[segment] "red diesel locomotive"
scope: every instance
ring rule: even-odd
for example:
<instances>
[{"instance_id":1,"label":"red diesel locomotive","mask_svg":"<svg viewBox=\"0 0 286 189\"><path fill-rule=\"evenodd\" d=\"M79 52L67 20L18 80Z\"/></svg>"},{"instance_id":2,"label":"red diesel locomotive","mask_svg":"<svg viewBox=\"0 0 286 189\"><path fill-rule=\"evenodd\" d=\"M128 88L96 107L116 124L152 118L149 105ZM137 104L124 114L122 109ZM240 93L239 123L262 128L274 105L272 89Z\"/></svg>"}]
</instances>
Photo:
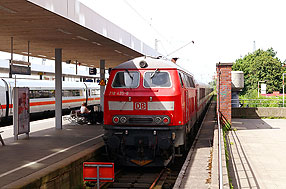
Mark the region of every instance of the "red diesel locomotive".
<instances>
[{"instance_id":1,"label":"red diesel locomotive","mask_svg":"<svg viewBox=\"0 0 286 189\"><path fill-rule=\"evenodd\" d=\"M203 87L196 83L192 75L187 71L170 61L162 58L140 57L123 63L112 69L106 89L104 97L104 126L105 132L104 139L109 155L116 158L121 164L129 166L163 166L168 164L178 150L177 149L185 146L187 135L191 130L197 119L199 118L210 99L211 95L211 89Z\"/></svg>"}]
</instances>

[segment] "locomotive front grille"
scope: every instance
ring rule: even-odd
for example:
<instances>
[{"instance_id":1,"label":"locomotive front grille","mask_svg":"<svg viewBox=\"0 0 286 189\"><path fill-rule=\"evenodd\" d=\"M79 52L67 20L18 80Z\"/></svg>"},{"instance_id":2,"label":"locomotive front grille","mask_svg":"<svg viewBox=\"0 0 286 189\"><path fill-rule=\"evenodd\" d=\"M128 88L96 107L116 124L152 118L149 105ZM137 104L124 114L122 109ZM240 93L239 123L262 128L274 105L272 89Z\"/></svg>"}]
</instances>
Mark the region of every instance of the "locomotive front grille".
<instances>
[{"instance_id":1,"label":"locomotive front grille","mask_svg":"<svg viewBox=\"0 0 286 189\"><path fill-rule=\"evenodd\" d=\"M153 123L153 119L151 118L141 118L143 117L139 118L140 117L136 118L129 118L129 123L132 124L149 124Z\"/></svg>"}]
</instances>

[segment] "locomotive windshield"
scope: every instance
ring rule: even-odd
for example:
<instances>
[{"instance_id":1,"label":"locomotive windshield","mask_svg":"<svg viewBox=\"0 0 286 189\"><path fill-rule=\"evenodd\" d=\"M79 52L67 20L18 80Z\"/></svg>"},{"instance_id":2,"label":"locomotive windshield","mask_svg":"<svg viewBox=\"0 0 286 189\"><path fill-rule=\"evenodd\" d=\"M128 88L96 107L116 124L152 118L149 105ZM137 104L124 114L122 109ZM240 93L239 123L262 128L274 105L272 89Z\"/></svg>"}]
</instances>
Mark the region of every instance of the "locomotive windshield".
<instances>
[{"instance_id":1,"label":"locomotive windshield","mask_svg":"<svg viewBox=\"0 0 286 189\"><path fill-rule=\"evenodd\" d=\"M126 71L121 71L117 72L114 78L112 85L113 88L137 88L139 85L139 72L135 71L131 71L125 70Z\"/></svg>"},{"instance_id":2,"label":"locomotive windshield","mask_svg":"<svg viewBox=\"0 0 286 189\"><path fill-rule=\"evenodd\" d=\"M161 87L171 87L171 84L170 77L168 72L161 72L157 69L156 68L155 72L145 72L144 79L144 84L143 82L144 87L148 88Z\"/></svg>"}]
</instances>

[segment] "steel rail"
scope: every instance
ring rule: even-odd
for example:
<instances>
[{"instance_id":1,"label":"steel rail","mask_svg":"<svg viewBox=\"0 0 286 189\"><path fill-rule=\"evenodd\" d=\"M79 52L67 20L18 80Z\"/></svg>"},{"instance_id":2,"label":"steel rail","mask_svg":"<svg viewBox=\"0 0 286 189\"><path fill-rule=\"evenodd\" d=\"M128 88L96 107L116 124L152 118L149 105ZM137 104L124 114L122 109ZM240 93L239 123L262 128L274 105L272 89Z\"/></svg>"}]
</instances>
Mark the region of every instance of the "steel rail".
<instances>
[{"instance_id":1,"label":"steel rail","mask_svg":"<svg viewBox=\"0 0 286 189\"><path fill-rule=\"evenodd\" d=\"M155 187L158 181L166 170L167 169L163 169L156 178L155 180L149 188L150 189L156 188Z\"/></svg>"}]
</instances>

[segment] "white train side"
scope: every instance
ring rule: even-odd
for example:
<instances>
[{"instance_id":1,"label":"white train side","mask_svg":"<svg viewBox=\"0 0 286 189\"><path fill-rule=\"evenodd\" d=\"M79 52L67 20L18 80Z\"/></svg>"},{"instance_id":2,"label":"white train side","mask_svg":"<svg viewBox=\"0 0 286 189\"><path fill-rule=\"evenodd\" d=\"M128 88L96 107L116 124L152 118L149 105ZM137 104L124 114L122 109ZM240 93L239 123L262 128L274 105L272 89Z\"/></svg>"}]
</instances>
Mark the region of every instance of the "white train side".
<instances>
[{"instance_id":1,"label":"white train side","mask_svg":"<svg viewBox=\"0 0 286 189\"><path fill-rule=\"evenodd\" d=\"M36 113L55 110L55 81L40 80L18 79L17 78L15 86L15 79L2 78L0 81L0 122L3 118L7 118L13 115L13 91L14 87L29 87L30 107L30 113ZM63 109L70 109L80 107L83 102L87 102L88 106L95 105L100 103L100 87L97 83L83 82L62 82L62 105Z\"/></svg>"}]
</instances>

